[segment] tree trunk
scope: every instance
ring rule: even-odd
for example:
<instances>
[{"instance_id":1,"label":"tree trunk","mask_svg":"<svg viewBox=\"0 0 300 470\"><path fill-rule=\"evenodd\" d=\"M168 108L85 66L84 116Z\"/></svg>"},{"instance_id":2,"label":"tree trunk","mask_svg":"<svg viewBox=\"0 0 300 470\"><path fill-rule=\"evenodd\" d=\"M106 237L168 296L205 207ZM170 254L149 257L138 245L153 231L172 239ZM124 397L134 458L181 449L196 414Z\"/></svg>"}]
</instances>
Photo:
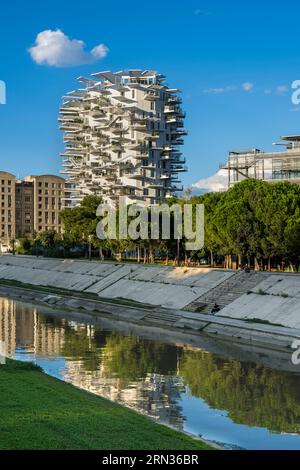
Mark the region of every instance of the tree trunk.
<instances>
[{"instance_id":1,"label":"tree trunk","mask_svg":"<svg viewBox=\"0 0 300 470\"><path fill-rule=\"evenodd\" d=\"M140 247L138 244L137 249L137 263L140 263L141 252L140 251Z\"/></svg>"},{"instance_id":2,"label":"tree trunk","mask_svg":"<svg viewBox=\"0 0 300 470\"><path fill-rule=\"evenodd\" d=\"M241 266L242 268L242 256L240 255L238 255L238 268L239 270Z\"/></svg>"}]
</instances>

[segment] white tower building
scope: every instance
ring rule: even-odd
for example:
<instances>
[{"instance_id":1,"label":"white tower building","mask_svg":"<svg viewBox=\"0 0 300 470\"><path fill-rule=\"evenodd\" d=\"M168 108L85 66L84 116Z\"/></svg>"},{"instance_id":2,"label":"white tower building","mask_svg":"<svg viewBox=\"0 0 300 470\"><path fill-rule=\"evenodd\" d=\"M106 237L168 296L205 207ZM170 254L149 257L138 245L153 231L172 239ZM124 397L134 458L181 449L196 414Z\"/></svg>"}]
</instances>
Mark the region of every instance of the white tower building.
<instances>
[{"instance_id":1,"label":"white tower building","mask_svg":"<svg viewBox=\"0 0 300 470\"><path fill-rule=\"evenodd\" d=\"M119 196L125 196L128 203L134 202L154 204L183 190L178 176L181 172L186 171L185 162L179 149L187 132L184 128L184 115L180 106L179 90L169 88L165 83L165 77L154 71L129 70L115 73L109 71L92 74L92 78L79 77L79 81L84 87L63 97L63 104L60 110L60 127L64 132L65 152L61 154L63 158L63 173L68 174L67 205L76 205L85 195L94 194L102 196L104 201L117 203Z\"/></svg>"}]
</instances>

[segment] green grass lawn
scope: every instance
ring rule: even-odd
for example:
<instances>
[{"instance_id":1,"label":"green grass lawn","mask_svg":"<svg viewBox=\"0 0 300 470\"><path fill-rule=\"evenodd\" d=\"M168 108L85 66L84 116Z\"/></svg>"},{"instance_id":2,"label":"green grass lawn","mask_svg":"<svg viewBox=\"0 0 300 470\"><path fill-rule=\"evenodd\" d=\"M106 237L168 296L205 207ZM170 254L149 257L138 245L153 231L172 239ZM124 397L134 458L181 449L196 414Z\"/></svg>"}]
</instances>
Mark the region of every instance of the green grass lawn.
<instances>
[{"instance_id":1,"label":"green grass lawn","mask_svg":"<svg viewBox=\"0 0 300 470\"><path fill-rule=\"evenodd\" d=\"M102 398L93 395L46 375L37 367L30 363L23 363L9 360L5 365L0 365L0 450L31 449L58 450L67 449L72 450L78 449L87 450L91 449L106 450L193 450L210 449L207 445L185 435L153 422L131 411Z\"/></svg>"}]
</instances>

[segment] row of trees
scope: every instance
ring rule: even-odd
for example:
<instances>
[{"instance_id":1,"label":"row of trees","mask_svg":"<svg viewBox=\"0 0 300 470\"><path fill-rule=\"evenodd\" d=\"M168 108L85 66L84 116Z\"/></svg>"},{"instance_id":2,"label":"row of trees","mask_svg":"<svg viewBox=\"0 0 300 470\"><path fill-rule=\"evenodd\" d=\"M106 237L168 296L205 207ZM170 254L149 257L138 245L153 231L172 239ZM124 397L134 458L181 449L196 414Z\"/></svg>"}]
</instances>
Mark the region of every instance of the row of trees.
<instances>
[{"instance_id":1,"label":"row of trees","mask_svg":"<svg viewBox=\"0 0 300 470\"><path fill-rule=\"evenodd\" d=\"M168 200L167 204L171 206L174 202L181 204L205 204L205 246L201 251L189 252L185 251L185 239L178 241L171 230L170 240L123 240L99 240L96 234L96 228L100 219L95 215L101 200L98 196L87 196L78 207L62 211L62 218L64 225L64 234L61 236L51 232L38 234L34 241L23 241L20 245L23 251L51 256L99 256L103 258L136 256L137 261L152 262L158 257L164 261L175 260L190 263L205 260L212 265L222 265L228 268L241 266L245 264L251 265L258 269L269 269L274 268L298 270L300 263L300 186L285 182L273 184L254 180L246 180L223 193L211 193L198 196Z\"/></svg>"},{"instance_id":2,"label":"row of trees","mask_svg":"<svg viewBox=\"0 0 300 470\"><path fill-rule=\"evenodd\" d=\"M229 268L233 255L238 261L239 266L246 260L248 264L252 262L256 269L265 268L270 269L272 265L282 269L288 267L292 270L298 270L300 253L300 186L286 182L273 184L254 180L246 180L224 193L213 193L191 200L202 201L205 205L206 212L205 235L205 247L212 259L217 255L223 256Z\"/></svg>"}]
</instances>

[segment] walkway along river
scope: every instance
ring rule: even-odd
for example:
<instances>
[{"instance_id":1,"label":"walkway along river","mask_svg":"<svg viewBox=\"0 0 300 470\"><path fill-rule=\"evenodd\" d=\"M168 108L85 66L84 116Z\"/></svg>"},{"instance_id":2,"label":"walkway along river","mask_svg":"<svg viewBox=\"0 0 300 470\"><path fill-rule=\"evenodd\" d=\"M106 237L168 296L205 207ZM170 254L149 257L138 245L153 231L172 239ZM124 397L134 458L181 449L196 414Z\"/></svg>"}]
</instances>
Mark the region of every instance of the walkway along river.
<instances>
[{"instance_id":1,"label":"walkway along river","mask_svg":"<svg viewBox=\"0 0 300 470\"><path fill-rule=\"evenodd\" d=\"M256 347L226 342L200 335L195 336L185 332L168 332L155 327L136 325L99 316L55 310L18 302L5 298L0 298L0 339L5 342L7 354L14 358L39 363L47 373L87 390L132 408L158 421L232 448L259 449L300 449L300 366L294 366L288 356L278 351L260 349Z\"/></svg>"}]
</instances>

